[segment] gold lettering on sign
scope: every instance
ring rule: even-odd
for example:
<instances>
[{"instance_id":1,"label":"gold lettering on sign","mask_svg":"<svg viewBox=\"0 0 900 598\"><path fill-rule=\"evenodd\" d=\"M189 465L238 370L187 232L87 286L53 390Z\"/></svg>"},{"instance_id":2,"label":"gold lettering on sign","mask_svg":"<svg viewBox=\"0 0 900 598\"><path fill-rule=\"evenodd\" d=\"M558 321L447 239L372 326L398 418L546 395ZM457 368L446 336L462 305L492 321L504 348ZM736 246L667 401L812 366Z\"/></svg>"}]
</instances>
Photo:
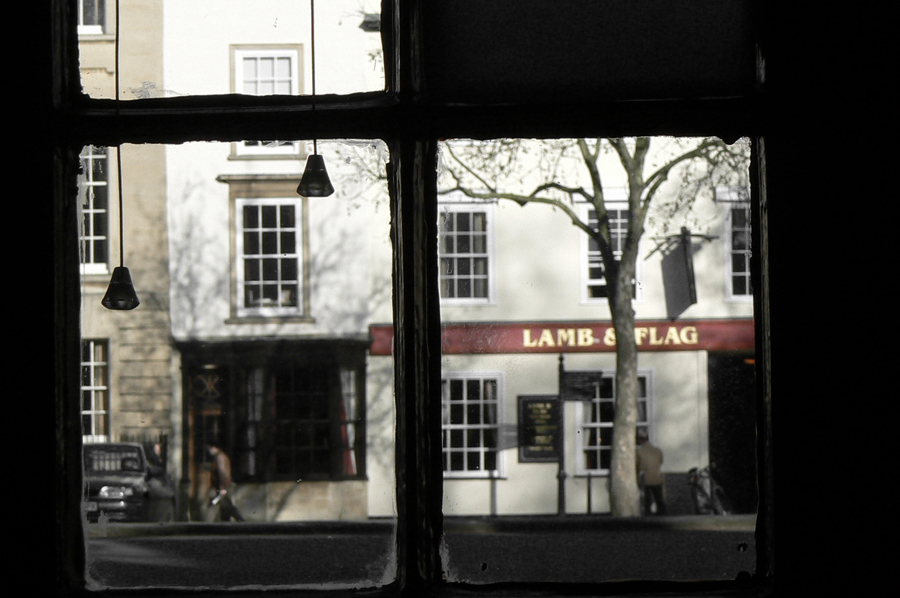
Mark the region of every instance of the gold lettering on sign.
<instances>
[{"instance_id":1,"label":"gold lettering on sign","mask_svg":"<svg viewBox=\"0 0 900 598\"><path fill-rule=\"evenodd\" d=\"M578 331L578 346L589 346L594 344L593 331L591 328L579 328Z\"/></svg>"},{"instance_id":2,"label":"gold lettering on sign","mask_svg":"<svg viewBox=\"0 0 900 598\"><path fill-rule=\"evenodd\" d=\"M570 328L566 329L562 328L555 329L555 336L554 330L545 328L541 330L540 334L537 339L533 338L531 329L523 329L523 347L529 348L536 347L579 346L592 346L595 342L592 328Z\"/></svg>"},{"instance_id":3,"label":"gold lettering on sign","mask_svg":"<svg viewBox=\"0 0 900 598\"><path fill-rule=\"evenodd\" d=\"M681 329L681 340L686 344L697 344L699 340L699 337L697 329L695 326L687 326Z\"/></svg>"},{"instance_id":4,"label":"gold lettering on sign","mask_svg":"<svg viewBox=\"0 0 900 598\"><path fill-rule=\"evenodd\" d=\"M574 346L576 342L576 338L575 329L557 329L557 344L560 346L566 345L570 346Z\"/></svg>"},{"instance_id":5,"label":"gold lettering on sign","mask_svg":"<svg viewBox=\"0 0 900 598\"><path fill-rule=\"evenodd\" d=\"M635 341L638 346L643 346L647 344L654 346L680 345L684 344L695 345L699 343L699 333L696 326L685 326L681 328L671 326L666 328L664 333L659 327L635 327ZM611 347L616 345L616 331L611 327L605 330L602 341L605 345Z\"/></svg>"},{"instance_id":6,"label":"gold lettering on sign","mask_svg":"<svg viewBox=\"0 0 900 598\"><path fill-rule=\"evenodd\" d=\"M614 328L610 327L605 331L603 341L605 345L610 346L615 346L616 342L616 337Z\"/></svg>"},{"instance_id":7,"label":"gold lettering on sign","mask_svg":"<svg viewBox=\"0 0 900 598\"><path fill-rule=\"evenodd\" d=\"M644 339L647 335L648 329L644 327L636 327L635 330L635 341L636 345L640 346L644 344Z\"/></svg>"},{"instance_id":8,"label":"gold lettering on sign","mask_svg":"<svg viewBox=\"0 0 900 598\"><path fill-rule=\"evenodd\" d=\"M552 333L549 329L543 329L539 338L538 343L539 347L545 346L549 346L551 347L555 346L554 339Z\"/></svg>"},{"instance_id":9,"label":"gold lettering on sign","mask_svg":"<svg viewBox=\"0 0 900 598\"><path fill-rule=\"evenodd\" d=\"M681 344L681 340L679 337L677 328L673 327L669 327L664 340L664 344L668 345L671 344Z\"/></svg>"},{"instance_id":10,"label":"gold lettering on sign","mask_svg":"<svg viewBox=\"0 0 900 598\"><path fill-rule=\"evenodd\" d=\"M595 339L593 328L572 328L542 329L537 339L533 338L531 329L523 329L523 347L529 348L538 347L576 346L583 347L589 346L602 341ZM668 326L664 332L658 327L635 327L635 341L638 346L650 345L655 346L682 345L695 345L699 343L699 333L696 326L686 326L679 328L675 326ZM602 344L611 347L616 345L616 336L614 328L610 327L604 330Z\"/></svg>"}]
</instances>

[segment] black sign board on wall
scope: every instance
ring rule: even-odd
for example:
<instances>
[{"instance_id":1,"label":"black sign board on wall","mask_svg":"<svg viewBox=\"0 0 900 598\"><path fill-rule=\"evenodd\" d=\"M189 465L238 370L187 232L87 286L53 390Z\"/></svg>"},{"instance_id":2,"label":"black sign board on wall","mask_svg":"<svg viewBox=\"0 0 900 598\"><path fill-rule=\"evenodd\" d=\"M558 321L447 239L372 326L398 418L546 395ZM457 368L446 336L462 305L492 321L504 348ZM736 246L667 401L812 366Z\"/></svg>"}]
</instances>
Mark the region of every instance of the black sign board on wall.
<instances>
[{"instance_id":1,"label":"black sign board on wall","mask_svg":"<svg viewBox=\"0 0 900 598\"><path fill-rule=\"evenodd\" d=\"M519 405L519 462L555 462L559 460L562 443L560 422L559 397L552 395L530 395L518 397Z\"/></svg>"}]
</instances>

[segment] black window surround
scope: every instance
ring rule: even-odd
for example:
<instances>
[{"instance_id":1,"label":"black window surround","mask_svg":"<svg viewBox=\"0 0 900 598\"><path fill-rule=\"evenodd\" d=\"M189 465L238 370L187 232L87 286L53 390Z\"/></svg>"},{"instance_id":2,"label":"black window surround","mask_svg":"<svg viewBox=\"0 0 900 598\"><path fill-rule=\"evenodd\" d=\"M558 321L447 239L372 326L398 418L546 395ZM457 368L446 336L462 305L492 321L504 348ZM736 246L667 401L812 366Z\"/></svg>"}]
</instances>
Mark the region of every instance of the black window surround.
<instances>
[{"instance_id":1,"label":"black window surround","mask_svg":"<svg viewBox=\"0 0 900 598\"><path fill-rule=\"evenodd\" d=\"M54 387L44 386L56 398L29 415L33 419L56 420L56 427L36 433L42 444L56 447L52 456L57 524L45 535L56 547L57 587L78 588L84 558L78 509L78 401L65 400L78 393L78 287L77 232L70 202L80 146L89 143L114 146L124 142L168 142L273 138L287 126L306 138L381 138L389 141L395 252L395 292L397 359L400 583L384 590L385 595L419 596L434 588L451 596L453 589L441 585L439 553L441 468L439 398L439 297L436 268L437 204L433 178L437 139L451 137L550 137L655 134L751 136L755 139L754 227L759 255L754 267L760 353L761 463L771 463L770 294L784 298L805 285L805 278L793 280L787 267L768 264L768 234L794 234L790 213L780 213L787 219L768 226L766 196L775 180L783 197L792 189L814 194L807 181L789 181L798 169L790 143L816 128L807 123L776 124L775 113L800 107L810 79L820 88L824 60L783 66L797 55L808 58L822 49L797 39L797 32L817 28L771 14L775 9L763 2L755 22L773 23L754 31L760 53L782 57L781 73L776 73L774 98L755 88L732 97L691 99L681 93L655 101L634 102L621 98L590 102L575 97L572 103L546 100L501 106L488 101L450 102L442 94L450 84L430 85L435 66L422 57L426 29L434 34L441 8L427 9L424 0L386 0L382 19L386 56L387 92L318 100L315 116L306 98L268 99L204 97L122 102L89 99L79 94L75 2L53 1L35 8L35 23L48 23L52 43L39 56L46 68L36 68L36 127L42 144L37 188L53 201L35 207L44 222L54 222L38 259L53 266L53 288L36 311L47 324L36 333L54 365ZM759 583L766 584L774 572L771 475L763 474L760 481L765 502L761 505ZM797 533L780 541L779 557L791 561L792 550L811 541ZM809 426L805 418L781 410L781 430ZM553 586L534 589L498 588L499 595L555 594ZM781 379L780 395L797 396L809 386ZM780 354L796 358L801 341L781 338ZM593 595L609 590L560 588L559 592ZM788 305L780 313L782 323L800 311ZM795 580L803 575L780 566L780 574ZM678 590L689 592L706 587L678 585ZM811 158L796 156L805 167L815 164ZM777 292L770 293L769 276L778 282ZM516 28L516 15L509 14L508 27ZM813 230L805 210L801 222ZM407 479L405 471L425 474ZM787 515L799 509L786 505Z\"/></svg>"}]
</instances>

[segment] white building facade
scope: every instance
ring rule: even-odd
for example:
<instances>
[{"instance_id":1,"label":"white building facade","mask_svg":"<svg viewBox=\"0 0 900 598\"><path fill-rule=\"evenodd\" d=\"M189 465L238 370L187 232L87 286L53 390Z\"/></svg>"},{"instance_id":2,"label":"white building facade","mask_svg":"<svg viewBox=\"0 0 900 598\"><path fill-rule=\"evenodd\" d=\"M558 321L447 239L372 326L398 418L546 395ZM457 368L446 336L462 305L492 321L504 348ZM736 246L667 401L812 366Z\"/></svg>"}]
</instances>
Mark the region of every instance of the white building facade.
<instances>
[{"instance_id":1,"label":"white building facade","mask_svg":"<svg viewBox=\"0 0 900 598\"><path fill-rule=\"evenodd\" d=\"M378 141L302 141L287 131L279 139L187 144L165 148L172 335L180 360L180 381L174 402L181 407L183 492L191 518L202 518L210 478L205 443L214 438L231 454L241 511L250 520L366 519L395 517L390 215L382 168L388 158ZM439 249L444 340L443 409L444 515L514 515L609 512L608 479L615 369L615 342L597 250L561 211L540 204L521 206L509 200L476 200L458 192L440 196ZM743 511L755 510L753 375L754 339L752 290L749 284L749 204L741 189L724 188L701 196L672 220L651 222L641 244L634 305L639 343L640 425L665 453L666 490L673 514L691 512L685 472L715 462ZM309 95L314 86L308 5L287 0L166 2L163 53L165 94ZM362 1L317 3L316 14L316 94L365 92L382 88L378 38ZM325 155L336 193L326 198L298 196L296 189L306 156L316 150ZM610 161L606 197L613 228L628 216L621 201L626 182ZM574 205L585 222L593 218L587 203ZM674 186L660 193L663 200L678 192ZM694 285L684 276L693 267Z\"/></svg>"},{"instance_id":2,"label":"white building facade","mask_svg":"<svg viewBox=\"0 0 900 598\"><path fill-rule=\"evenodd\" d=\"M365 198L372 192L346 174L364 154L379 162L375 144L298 141L287 129L279 139L189 144L166 148L172 285L172 334L181 358L181 401L184 417L184 481L192 518L203 517L210 470L205 444L215 438L231 456L238 489L236 499L248 520L359 519L367 517L366 376L371 292L377 264L370 263L374 245L387 242L387 208ZM285 1L252 2L232 0L166 4L164 54L166 94L311 95L313 87L310 4ZM316 3L316 94L342 94L383 88L383 82L369 55L381 43L377 34L365 30L363 4L357 1ZM325 155L338 192L330 198L302 198L296 191L305 160L315 149Z\"/></svg>"},{"instance_id":3,"label":"white building facade","mask_svg":"<svg viewBox=\"0 0 900 598\"><path fill-rule=\"evenodd\" d=\"M444 515L512 515L609 513L609 475L615 390L615 336L602 273L598 273L595 247L561 210L535 203L524 206L509 200L476 200L456 192L441 196L439 211L443 343ZM638 424L665 453L666 492L671 514L693 513L686 473L692 468L711 465L740 511L755 512L754 332L752 290L749 283L749 203L744 189L722 188L700 195L665 225L653 218L641 242L634 301L640 390ZM616 244L616 219L627 218L623 187L608 187L605 194ZM389 355L391 332L388 326L373 326L372 355ZM602 176L614 186L622 167L611 161ZM590 221L588 203L574 205L585 221ZM660 202L669 201L677 185L661 192ZM693 268L693 290L688 286L687 268Z\"/></svg>"}]
</instances>

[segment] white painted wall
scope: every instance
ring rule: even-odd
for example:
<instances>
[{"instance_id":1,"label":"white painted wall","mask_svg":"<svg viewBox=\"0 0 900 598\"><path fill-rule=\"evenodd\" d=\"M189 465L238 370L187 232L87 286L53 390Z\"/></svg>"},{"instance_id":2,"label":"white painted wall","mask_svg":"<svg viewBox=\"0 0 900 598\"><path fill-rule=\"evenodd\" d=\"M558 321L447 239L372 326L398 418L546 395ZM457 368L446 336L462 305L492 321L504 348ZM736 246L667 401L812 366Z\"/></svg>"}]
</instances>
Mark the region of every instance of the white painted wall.
<instances>
[{"instance_id":1,"label":"white painted wall","mask_svg":"<svg viewBox=\"0 0 900 598\"><path fill-rule=\"evenodd\" d=\"M230 249L228 185L215 181L222 174L301 174L304 160L232 160L230 143L191 143L167 148L171 273L172 332L176 339L213 339L275 335L365 335L369 325L391 322L389 212L384 184L374 188L358 176L353 156L378 154L372 146L339 146L331 141L319 143L338 191L334 197L309 199L309 222L313 323L230 325ZM605 301L586 302L582 294L584 238L561 212L540 205L519 206L507 200L495 204L495 299L487 305L443 306L443 320L462 322L582 320L609 320L609 309ZM282 0L170 0L164 5L166 95L221 94L231 91L231 44L309 44L308 4ZM706 363L705 352L642 353L638 366L650 372L653 380L654 437L666 454L665 469L679 472L708 461ZM384 82L367 55L379 44L380 36L358 29L364 11L377 12L372 0L326 1L316 3L317 90L320 94L378 90ZM448 479L445 484L445 514L488 514L493 500L500 514L556 513L557 465L519 462L516 448L505 450L502 479ZM368 511L370 516L395 516L393 369L391 357L370 356L367 375ZM749 317L752 304L725 301L723 206L704 196L671 227L675 233L683 223L716 238L700 244L694 255L699 301L681 316L685 318ZM517 425L517 396L525 394L555 394L558 390L557 355L456 355L443 358L446 370L503 371L505 383L503 423ZM656 230L647 231L641 250L641 296L635 305L638 320L666 318L659 253L654 253ZM575 405L565 405L568 511L585 512L585 480L575 476ZM568 355L568 369L614 369L613 353ZM614 156L608 155L605 182L611 190L626 185ZM609 509L605 485L594 482L593 511ZM310 53L304 51L304 90L311 89ZM528 175L521 178L523 188L534 182ZM585 176L572 167L573 181ZM659 160L667 146L661 142Z\"/></svg>"},{"instance_id":2,"label":"white painted wall","mask_svg":"<svg viewBox=\"0 0 900 598\"><path fill-rule=\"evenodd\" d=\"M495 268L497 276L495 301L482 305L442 305L444 321L610 320L610 310L605 299L585 299L583 290L587 236L573 226L568 216L560 210L541 204L520 205L510 200L498 200L494 208L496 221ZM693 232L714 237L709 240L696 239L693 255L699 301L681 314L682 319L752 317L752 303L748 301L727 301L725 266L726 256L725 216L728 205L716 202L710 193L703 193L691 206L669 222L669 231L665 233L651 220L642 239L638 266L640 291L634 306L637 319L665 319L667 315L661 266L662 254L657 248L665 234L677 234L684 224ZM607 201L626 198L624 173L618 159L610 154L602 159L601 166ZM562 163L554 180L569 185L591 187L579 157ZM530 192L540 179L534 167L521 167L505 183L504 190ZM661 138L653 140L650 164L657 164L677 148L674 142ZM678 177L672 175L652 204L659 205L672 198L679 188ZM588 204L578 204L576 209L586 214ZM460 195L446 196L457 203Z\"/></svg>"},{"instance_id":3,"label":"white painted wall","mask_svg":"<svg viewBox=\"0 0 900 598\"><path fill-rule=\"evenodd\" d=\"M232 143L191 143L167 147L168 193L172 259L172 328L175 339L195 339L279 335L357 335L366 333L371 309L379 310L378 304L370 305L370 291L374 279L368 263L371 243L387 243L374 237L374 230L386 235L388 210L361 199L379 194L358 178L352 159L362 153L376 153L360 144L350 147L324 141L318 143L338 192L333 197L309 199L309 245L312 324L224 325L230 314L231 290L229 186L216 180L220 175L302 175L306 152L289 159L233 159ZM232 46L240 44L302 45L304 93L312 92L309 3L290 0L168 0L164 13L164 65L167 95L227 94L232 92ZM368 55L380 48L380 35L359 29L365 13L379 10L373 0L320 0L315 4L316 40L316 85L318 94L369 91L383 87L383 78ZM380 229L370 226L378 217L384 222ZM387 274L378 274L389 283L389 257Z\"/></svg>"},{"instance_id":4,"label":"white painted wall","mask_svg":"<svg viewBox=\"0 0 900 598\"><path fill-rule=\"evenodd\" d=\"M301 44L308 49L310 37L310 1L284 0L166 0L164 15L164 42L165 88L169 96L230 93L229 44ZM380 34L363 32L359 27L365 13L380 13L380 2L376 0L315 0L316 76L316 94L342 94L383 89L383 74L380 63L369 56L380 51ZM312 90L311 52L304 51L304 89L307 94Z\"/></svg>"},{"instance_id":5,"label":"white painted wall","mask_svg":"<svg viewBox=\"0 0 900 598\"><path fill-rule=\"evenodd\" d=\"M686 352L642 353L639 359L639 369L650 376L652 388L652 438L665 454L664 472L684 472L693 467L708 464L708 401L706 352L701 351ZM444 512L447 516L489 514L493 499L498 515L521 515L557 513L558 467L556 463L520 463L516 446L502 451L501 477L497 480L444 478ZM518 396L523 395L558 394L558 355L520 355L444 356L445 370L503 371L505 384L504 406L501 422L514 429L518 422ZM569 513L587 513L587 479L576 472L576 435L579 429L576 403L568 402L564 407L566 446L566 508ZM574 353L565 355L566 370L615 370L615 355L610 353ZM609 499L605 478L595 478L592 491L592 512L604 512L609 510ZM374 480L370 485L370 492L377 492Z\"/></svg>"}]
</instances>

